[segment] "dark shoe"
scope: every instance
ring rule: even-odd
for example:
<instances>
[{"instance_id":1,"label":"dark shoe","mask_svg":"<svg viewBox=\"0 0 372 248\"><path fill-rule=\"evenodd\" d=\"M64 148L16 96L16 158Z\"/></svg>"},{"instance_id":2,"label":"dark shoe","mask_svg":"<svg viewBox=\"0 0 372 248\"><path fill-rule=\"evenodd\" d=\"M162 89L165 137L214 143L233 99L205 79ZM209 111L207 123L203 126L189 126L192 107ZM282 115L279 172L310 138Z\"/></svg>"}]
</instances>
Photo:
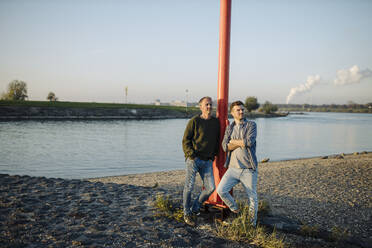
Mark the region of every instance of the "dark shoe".
<instances>
[{"instance_id":1,"label":"dark shoe","mask_svg":"<svg viewBox=\"0 0 372 248\"><path fill-rule=\"evenodd\" d=\"M192 217L189 215L185 215L184 218L185 223L190 226L194 227L196 224Z\"/></svg>"},{"instance_id":2,"label":"dark shoe","mask_svg":"<svg viewBox=\"0 0 372 248\"><path fill-rule=\"evenodd\" d=\"M193 210L192 213L194 216L199 216L200 215L200 211L194 212Z\"/></svg>"}]
</instances>

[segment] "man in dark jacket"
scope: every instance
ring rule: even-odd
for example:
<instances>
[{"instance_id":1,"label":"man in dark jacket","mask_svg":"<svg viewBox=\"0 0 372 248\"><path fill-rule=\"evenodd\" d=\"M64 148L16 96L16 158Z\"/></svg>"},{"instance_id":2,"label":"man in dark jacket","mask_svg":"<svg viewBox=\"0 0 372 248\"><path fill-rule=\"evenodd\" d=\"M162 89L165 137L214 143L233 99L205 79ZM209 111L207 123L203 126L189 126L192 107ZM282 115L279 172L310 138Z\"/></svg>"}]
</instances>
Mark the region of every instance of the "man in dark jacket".
<instances>
[{"instance_id":1,"label":"man in dark jacket","mask_svg":"<svg viewBox=\"0 0 372 248\"><path fill-rule=\"evenodd\" d=\"M186 161L186 176L183 194L183 199L184 219L186 224L193 226L195 226L193 215L198 214L202 203L208 199L215 189L212 161L213 161L218 152L220 127L218 119L212 116L212 99L209 97L204 97L198 102L202 113L190 119L185 130L182 142ZM199 173L203 182L204 188L192 204L191 195L195 182L196 174Z\"/></svg>"}]
</instances>

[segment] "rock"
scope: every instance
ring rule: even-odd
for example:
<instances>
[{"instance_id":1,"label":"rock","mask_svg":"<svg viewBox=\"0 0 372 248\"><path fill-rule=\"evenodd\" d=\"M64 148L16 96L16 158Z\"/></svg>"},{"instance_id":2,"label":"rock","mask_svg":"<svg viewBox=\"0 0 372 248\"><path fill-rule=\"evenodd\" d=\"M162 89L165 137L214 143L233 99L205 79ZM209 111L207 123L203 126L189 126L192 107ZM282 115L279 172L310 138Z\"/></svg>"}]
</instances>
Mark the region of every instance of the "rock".
<instances>
[{"instance_id":1,"label":"rock","mask_svg":"<svg viewBox=\"0 0 372 248\"><path fill-rule=\"evenodd\" d=\"M264 158L261 162L261 163L265 163L269 161L271 159L267 158Z\"/></svg>"},{"instance_id":2,"label":"rock","mask_svg":"<svg viewBox=\"0 0 372 248\"><path fill-rule=\"evenodd\" d=\"M323 159L328 159L328 156L322 156L324 157L320 157Z\"/></svg>"},{"instance_id":3,"label":"rock","mask_svg":"<svg viewBox=\"0 0 372 248\"><path fill-rule=\"evenodd\" d=\"M359 153L358 152L354 152L353 155L359 155Z\"/></svg>"}]
</instances>

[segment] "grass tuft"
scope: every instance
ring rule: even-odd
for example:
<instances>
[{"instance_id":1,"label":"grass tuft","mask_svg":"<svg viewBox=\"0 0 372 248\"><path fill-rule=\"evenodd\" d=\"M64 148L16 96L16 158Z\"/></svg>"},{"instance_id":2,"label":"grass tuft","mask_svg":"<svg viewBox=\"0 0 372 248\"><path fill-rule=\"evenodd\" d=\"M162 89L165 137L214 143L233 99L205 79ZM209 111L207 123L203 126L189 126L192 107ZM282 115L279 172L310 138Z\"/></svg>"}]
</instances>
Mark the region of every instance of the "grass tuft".
<instances>
[{"instance_id":1,"label":"grass tuft","mask_svg":"<svg viewBox=\"0 0 372 248\"><path fill-rule=\"evenodd\" d=\"M285 244L283 238L279 238L275 230L270 234L265 231L264 227L257 225L257 227L253 227L251 223L252 216L250 214L248 205L244 205L241 203L239 203L240 212L238 215L228 222L224 221L216 221L216 235L222 238L233 240L233 241L244 242L264 248L284 248ZM266 201L261 204L261 214L269 211L269 206Z\"/></svg>"},{"instance_id":2,"label":"grass tuft","mask_svg":"<svg viewBox=\"0 0 372 248\"><path fill-rule=\"evenodd\" d=\"M258 214L259 216L263 216L268 215L271 211L270 206L268 201L264 200L260 200L258 204Z\"/></svg>"},{"instance_id":3,"label":"grass tuft","mask_svg":"<svg viewBox=\"0 0 372 248\"><path fill-rule=\"evenodd\" d=\"M235 217L228 219L228 221L220 221L216 220L215 224L216 228L215 233L218 237L234 241L247 242L258 247L267 248L284 248L285 244L283 238L279 238L275 230L271 233L267 233L263 226L252 227L251 220L252 217L249 212L249 206L239 202L240 213ZM163 194L158 194L154 203L154 207L157 209L156 216L173 219L179 222L183 222L183 210L177 203L173 201L171 197ZM264 201L259 201L259 215L263 215L269 213L270 209L268 202Z\"/></svg>"},{"instance_id":4,"label":"grass tuft","mask_svg":"<svg viewBox=\"0 0 372 248\"><path fill-rule=\"evenodd\" d=\"M183 222L183 211L181 207L177 207L175 203L172 200L170 196L165 196L162 194L158 194L155 201L154 206L157 210L156 214L155 215L159 217L164 217L172 219L174 219L179 222Z\"/></svg>"}]
</instances>

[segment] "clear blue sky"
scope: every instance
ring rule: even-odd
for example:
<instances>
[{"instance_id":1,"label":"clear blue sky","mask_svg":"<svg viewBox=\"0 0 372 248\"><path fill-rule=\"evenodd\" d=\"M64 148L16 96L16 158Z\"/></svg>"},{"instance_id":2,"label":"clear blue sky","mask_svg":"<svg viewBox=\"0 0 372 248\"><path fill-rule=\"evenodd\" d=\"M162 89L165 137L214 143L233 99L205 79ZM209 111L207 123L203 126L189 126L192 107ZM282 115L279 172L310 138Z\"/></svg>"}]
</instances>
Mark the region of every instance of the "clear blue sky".
<instances>
[{"instance_id":1,"label":"clear blue sky","mask_svg":"<svg viewBox=\"0 0 372 248\"><path fill-rule=\"evenodd\" d=\"M166 102L185 99L187 88L189 101L196 101L205 94L217 98L218 45L219 19L219 0L117 0L113 1L77 0L0 0L0 92L5 92L10 81L17 79L27 82L30 100L45 100L48 93L52 90L60 100L67 101L124 102L124 88L128 85L128 101L136 103L150 103L157 99ZM294 88L290 103L341 104L351 101L362 103L372 102L372 0L275 1L232 0L232 17L229 102L249 96L256 96L259 102L285 103L290 92ZM309 75L317 79L316 83L301 89L307 83ZM343 75L345 83L336 85L334 81L338 75ZM358 69L355 76L347 75L349 69L356 65Z\"/></svg>"}]
</instances>

